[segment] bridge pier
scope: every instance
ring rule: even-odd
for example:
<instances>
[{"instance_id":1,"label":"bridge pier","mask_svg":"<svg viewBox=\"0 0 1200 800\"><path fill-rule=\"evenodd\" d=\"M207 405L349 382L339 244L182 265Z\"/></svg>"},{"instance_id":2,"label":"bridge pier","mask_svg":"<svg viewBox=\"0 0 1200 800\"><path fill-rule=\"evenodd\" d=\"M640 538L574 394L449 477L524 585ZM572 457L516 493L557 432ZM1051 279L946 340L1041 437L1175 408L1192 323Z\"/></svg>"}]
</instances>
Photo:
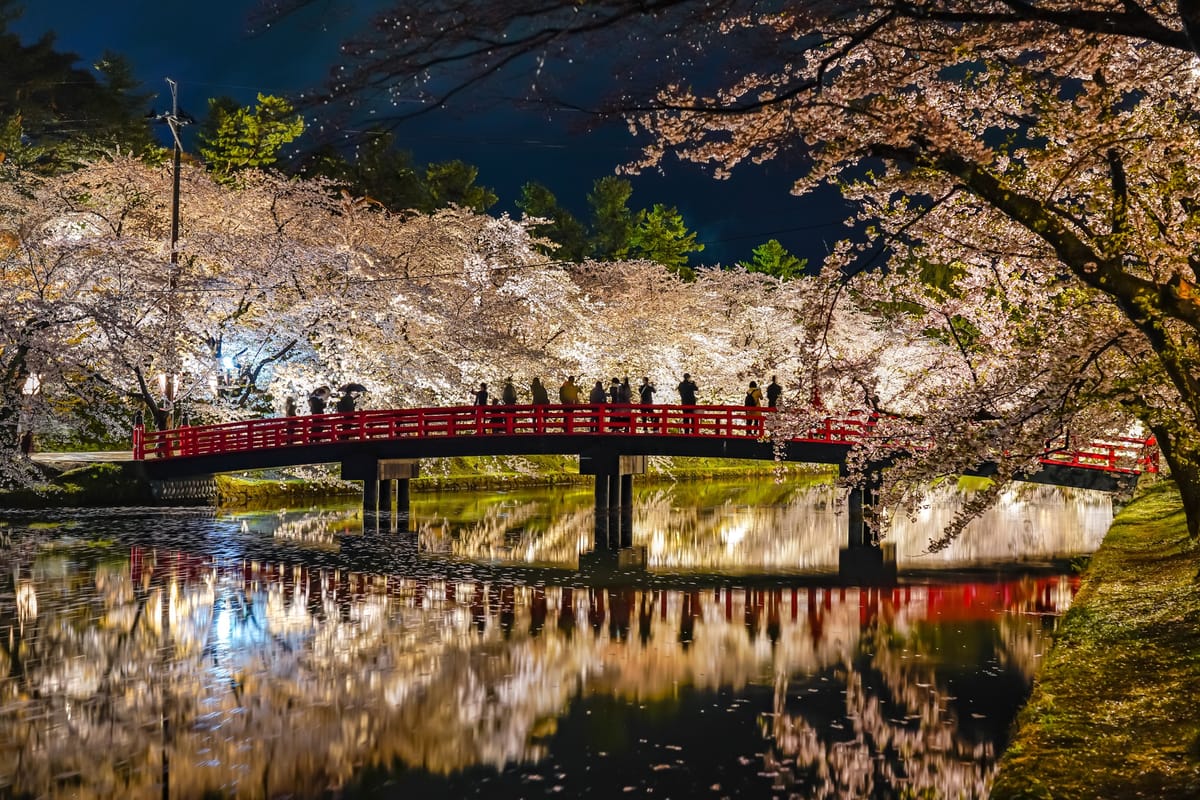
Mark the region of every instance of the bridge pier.
<instances>
[{"instance_id":1,"label":"bridge pier","mask_svg":"<svg viewBox=\"0 0 1200 800\"><path fill-rule=\"evenodd\" d=\"M632 546L632 507L634 474L644 474L646 467L646 455L623 455L613 450L600 450L580 454L580 474L590 474L595 476L595 545L597 549L618 549Z\"/></svg>"},{"instance_id":2,"label":"bridge pier","mask_svg":"<svg viewBox=\"0 0 1200 800\"><path fill-rule=\"evenodd\" d=\"M419 459L386 459L366 458L342 463L342 478L346 480L361 480L363 484L363 509L364 521L368 515L386 517L397 523L402 518L407 519L410 512L410 481L419 476ZM393 502L396 506L393 519Z\"/></svg>"},{"instance_id":3,"label":"bridge pier","mask_svg":"<svg viewBox=\"0 0 1200 800\"><path fill-rule=\"evenodd\" d=\"M879 469L868 472L868 476L863 484L851 487L847 500L848 537L846 546L839 551L839 576L844 580L856 583L875 584L888 584L896 582L897 570L894 544L881 542L875 524L881 478Z\"/></svg>"}]
</instances>

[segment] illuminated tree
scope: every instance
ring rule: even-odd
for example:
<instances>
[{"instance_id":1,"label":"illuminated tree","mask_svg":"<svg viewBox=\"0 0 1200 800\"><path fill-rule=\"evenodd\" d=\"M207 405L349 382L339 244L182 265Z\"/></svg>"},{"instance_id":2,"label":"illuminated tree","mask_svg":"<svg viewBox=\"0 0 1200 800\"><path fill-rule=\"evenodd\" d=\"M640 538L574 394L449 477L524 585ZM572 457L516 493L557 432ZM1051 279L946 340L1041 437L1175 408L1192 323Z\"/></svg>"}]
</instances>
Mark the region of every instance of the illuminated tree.
<instances>
[{"instance_id":1,"label":"illuminated tree","mask_svg":"<svg viewBox=\"0 0 1200 800\"><path fill-rule=\"evenodd\" d=\"M198 134L199 153L219 180L229 180L235 172L250 168L266 168L276 165L283 147L300 136L304 129L303 119L286 99L259 93L257 99L258 105L253 108L239 106L233 99L226 97L210 99L209 113Z\"/></svg>"},{"instance_id":2,"label":"illuminated tree","mask_svg":"<svg viewBox=\"0 0 1200 800\"><path fill-rule=\"evenodd\" d=\"M1093 430L1089 416L1135 416L1153 431L1182 493L1192 535L1200 535L1200 358L1193 341L1200 330L1200 239L1197 235L1197 123L1191 109L1199 80L1194 49L1195 3L1168 5L1130 0L1016 3L1003 0L856 1L802 0L769 10L750 0L569 3L503 5L460 0L432 4L395 1L385 18L405 21L349 45L335 100L429 74L427 106L438 104L530 54L544 73L566 65L580 47L632 54L611 71L621 82L610 107L651 138L641 166L658 166L667 152L711 166L719 178L741 163L804 153L794 190L801 194L831 180L844 183L867 241L835 249L825 268L860 285L875 280L850 278L885 260L914 258L961 268L953 303L985 309L1011 291L1037 301L1036 326L1018 312L999 317L1013 328L990 347L986 360L1010 365L1002 382L969 362L980 353L963 348L962 412L950 428L943 397L907 416L940 442L929 462L996 458L1010 471L1021 465L1010 453L1032 455L1047 432L1069 426ZM278 11L304 5L305 1L271 5ZM970 435L947 439L953 429Z\"/></svg>"},{"instance_id":3,"label":"illuminated tree","mask_svg":"<svg viewBox=\"0 0 1200 800\"><path fill-rule=\"evenodd\" d=\"M766 242L754 248L752 252L753 258L747 262L739 262L739 265L752 272L759 272L785 279L790 279L802 275L808 260L799 258L788 252L778 240L771 239Z\"/></svg>"}]
</instances>

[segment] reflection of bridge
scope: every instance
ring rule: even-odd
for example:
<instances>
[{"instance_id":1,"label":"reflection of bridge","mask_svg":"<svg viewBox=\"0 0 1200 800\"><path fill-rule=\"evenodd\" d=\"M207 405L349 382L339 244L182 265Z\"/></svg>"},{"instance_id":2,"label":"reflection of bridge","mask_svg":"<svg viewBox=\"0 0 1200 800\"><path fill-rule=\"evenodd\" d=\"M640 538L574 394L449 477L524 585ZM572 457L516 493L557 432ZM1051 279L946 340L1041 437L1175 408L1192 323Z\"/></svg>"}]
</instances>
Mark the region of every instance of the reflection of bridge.
<instances>
[{"instance_id":1,"label":"reflection of bridge","mask_svg":"<svg viewBox=\"0 0 1200 800\"><path fill-rule=\"evenodd\" d=\"M397 778L397 795L465 796L469 791L425 789L436 782L404 783L404 771L432 778L468 773L453 786L477 786L480 767L510 774L533 762L552 763L568 748L591 752L612 740L605 731L551 742L546 721L567 727L593 701L648 706L663 725L698 727L716 716L728 735L741 719L798 726L818 713L833 722L803 740L821 748L859 748L854 764L831 757L830 768L853 769L885 759L899 762L908 785L936 776L939 790L918 795L947 796L989 774L993 757L969 757L981 738L971 699L989 690L1009 720L1049 639L1038 614L1061 612L1070 602L1075 582L1067 578L894 588L696 586L671 590L493 581L416 578L406 571L327 569L305 558L247 562L236 548L221 557L135 546L125 559L80 562L70 570L14 568L18 590L38 599L33 609L1 604L0 673L10 678L0 721L0 796L62 795L64 775L74 795L96 797L354 794L355 777L369 769ZM615 787L594 777L613 763L603 754L582 763L563 793L621 796L621 786L642 781L622 775ZM716 739L735 756L799 759L783 737L768 730L762 737ZM661 741L681 757L692 754L691 736ZM722 788L733 795L765 793L766 782ZM647 764L643 773L661 795L661 773ZM703 710L687 711L679 700L695 692ZM529 787L502 787L491 794L527 796ZM956 707L955 698L965 684L975 689ZM730 697L748 713L733 717ZM827 795L848 784L826 781ZM612 725L631 719L614 710ZM731 774L720 766L700 776Z\"/></svg>"},{"instance_id":2,"label":"reflection of bridge","mask_svg":"<svg viewBox=\"0 0 1200 800\"><path fill-rule=\"evenodd\" d=\"M848 453L855 445L873 440L921 447L880 417L857 413L842 419L826 418L803 435L775 441L767 427L769 410L736 406L703 406L598 404L576 405L466 406L362 411L349 413L261 419L152 432L135 429L133 453L150 479L171 480L225 472L340 461L343 478L364 482L364 511L390 513L394 501L400 514L408 512L408 481L418 475L420 458L491 455L578 455L582 474L595 475L598 536L608 539L611 519L618 543L625 543L627 513L632 497L632 477L645 471L647 456L703 457L775 460L845 466ZM1115 438L1075 448L1061 447L1044 453L1039 471L1021 478L1029 481L1110 490L1143 471L1157 472L1157 451L1153 440ZM869 544L861 513L863 492L851 496L850 546Z\"/></svg>"}]
</instances>

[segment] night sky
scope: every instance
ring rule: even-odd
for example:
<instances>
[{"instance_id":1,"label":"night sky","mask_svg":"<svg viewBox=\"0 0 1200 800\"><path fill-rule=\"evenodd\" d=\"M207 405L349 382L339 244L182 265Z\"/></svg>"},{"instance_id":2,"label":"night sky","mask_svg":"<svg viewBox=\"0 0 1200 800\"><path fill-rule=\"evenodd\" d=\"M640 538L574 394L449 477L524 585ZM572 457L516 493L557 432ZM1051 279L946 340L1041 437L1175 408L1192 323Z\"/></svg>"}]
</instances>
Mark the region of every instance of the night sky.
<instances>
[{"instance_id":1,"label":"night sky","mask_svg":"<svg viewBox=\"0 0 1200 800\"><path fill-rule=\"evenodd\" d=\"M187 3L170 0L46 0L27 3L24 15L9 26L27 42L54 30L58 49L79 54L82 64L92 63L106 48L125 55L148 91L158 91L157 109L170 107L165 76L179 82L181 107L200 118L209 97L228 95L251 105L257 92L292 96L320 84L338 57L338 43L366 22L368 9L385 1L327 0L273 28L252 36L246 19L256 0L211 0ZM398 145L413 152L418 163L458 158L480 167L479 183L492 187L501 198L492 213L513 212L521 184L532 179L551 187L563 205L585 218L587 195L595 178L608 175L638 154L638 143L618 124L583 134L577 120L543 107L518 107L504 98L475 98L406 122L395 130ZM698 166L669 160L663 174L634 175L631 208L648 207L657 202L676 206L707 248L692 258L694 263L726 263L749 258L751 249L770 238L778 238L790 251L816 262L843 233L843 205L833 192L817 200L795 198L788 193L791 177L785 164L739 167L731 180L716 181Z\"/></svg>"}]
</instances>

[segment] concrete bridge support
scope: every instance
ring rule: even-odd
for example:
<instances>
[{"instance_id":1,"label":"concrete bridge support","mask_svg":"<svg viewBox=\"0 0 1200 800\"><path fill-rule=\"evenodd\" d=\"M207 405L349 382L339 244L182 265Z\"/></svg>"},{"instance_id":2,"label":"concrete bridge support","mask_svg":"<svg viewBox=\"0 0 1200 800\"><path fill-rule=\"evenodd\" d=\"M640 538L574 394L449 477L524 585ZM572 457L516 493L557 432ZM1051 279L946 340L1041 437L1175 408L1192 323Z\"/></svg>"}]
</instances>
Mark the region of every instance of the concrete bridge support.
<instances>
[{"instance_id":1,"label":"concrete bridge support","mask_svg":"<svg viewBox=\"0 0 1200 800\"><path fill-rule=\"evenodd\" d=\"M633 475L646 473L646 455L622 455L615 451L594 451L580 455L580 473L595 475L595 545L597 549L620 549L632 546L632 517Z\"/></svg>"},{"instance_id":2,"label":"concrete bridge support","mask_svg":"<svg viewBox=\"0 0 1200 800\"><path fill-rule=\"evenodd\" d=\"M371 458L342 463L342 479L363 481L363 508L364 520L368 515L385 517L394 522L408 518L410 511L410 481L419 476L419 459L377 459Z\"/></svg>"},{"instance_id":3,"label":"concrete bridge support","mask_svg":"<svg viewBox=\"0 0 1200 800\"><path fill-rule=\"evenodd\" d=\"M870 584L888 584L896 582L897 572L894 544L880 542L875 520L880 484L879 471L872 471L862 485L851 487L847 502L848 533L847 546L839 551L839 574L842 579L857 583Z\"/></svg>"}]
</instances>

